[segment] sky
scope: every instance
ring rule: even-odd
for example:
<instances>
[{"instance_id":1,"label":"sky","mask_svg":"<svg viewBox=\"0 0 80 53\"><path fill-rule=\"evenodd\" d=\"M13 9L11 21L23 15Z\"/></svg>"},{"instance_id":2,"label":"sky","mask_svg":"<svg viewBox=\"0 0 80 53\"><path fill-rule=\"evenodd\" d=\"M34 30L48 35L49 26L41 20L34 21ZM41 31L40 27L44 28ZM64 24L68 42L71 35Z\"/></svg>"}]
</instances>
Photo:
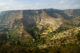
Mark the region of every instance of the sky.
<instances>
[{"instance_id":1,"label":"sky","mask_svg":"<svg viewBox=\"0 0 80 53\"><path fill-rule=\"evenodd\" d=\"M80 0L0 0L0 11L11 10L18 10L31 9L41 9L48 8L61 9L80 9Z\"/></svg>"}]
</instances>

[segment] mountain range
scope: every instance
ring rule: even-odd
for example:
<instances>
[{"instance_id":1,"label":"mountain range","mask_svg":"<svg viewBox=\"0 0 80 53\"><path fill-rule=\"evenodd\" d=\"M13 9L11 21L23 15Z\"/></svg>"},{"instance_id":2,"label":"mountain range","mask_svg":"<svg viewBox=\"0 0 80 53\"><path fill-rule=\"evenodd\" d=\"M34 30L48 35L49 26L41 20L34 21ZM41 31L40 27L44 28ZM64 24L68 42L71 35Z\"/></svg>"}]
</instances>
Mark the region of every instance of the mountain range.
<instances>
[{"instance_id":1,"label":"mountain range","mask_svg":"<svg viewBox=\"0 0 80 53\"><path fill-rule=\"evenodd\" d=\"M14 43L16 41L21 42L22 45L26 45L26 41L27 43L31 43L29 41L33 42L32 43L36 42L38 47L41 48L43 48L55 46L59 46L64 45L71 44L75 45L73 44L79 45L80 43L80 9L69 9L65 10L53 9L41 9L37 10L16 10L6 11L2 11L0 14L0 36L1 40L10 39L8 40L13 41L14 39ZM20 40L18 39L21 38Z\"/></svg>"}]
</instances>

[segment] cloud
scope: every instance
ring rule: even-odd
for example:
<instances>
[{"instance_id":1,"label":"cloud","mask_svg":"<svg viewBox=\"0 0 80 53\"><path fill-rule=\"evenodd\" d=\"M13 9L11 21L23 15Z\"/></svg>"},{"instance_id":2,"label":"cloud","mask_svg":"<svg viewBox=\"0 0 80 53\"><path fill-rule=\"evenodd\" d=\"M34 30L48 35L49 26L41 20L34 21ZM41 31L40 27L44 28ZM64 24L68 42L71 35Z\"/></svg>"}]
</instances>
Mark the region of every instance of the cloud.
<instances>
[{"instance_id":1,"label":"cloud","mask_svg":"<svg viewBox=\"0 0 80 53\"><path fill-rule=\"evenodd\" d=\"M60 4L63 4L69 1L70 0L60 0Z\"/></svg>"},{"instance_id":2,"label":"cloud","mask_svg":"<svg viewBox=\"0 0 80 53\"><path fill-rule=\"evenodd\" d=\"M75 9L76 8L80 8L80 3L79 2L80 0L0 0L0 10L4 11L5 10L13 10L26 9L37 9L46 8L50 8L63 9L67 9L71 8Z\"/></svg>"}]
</instances>

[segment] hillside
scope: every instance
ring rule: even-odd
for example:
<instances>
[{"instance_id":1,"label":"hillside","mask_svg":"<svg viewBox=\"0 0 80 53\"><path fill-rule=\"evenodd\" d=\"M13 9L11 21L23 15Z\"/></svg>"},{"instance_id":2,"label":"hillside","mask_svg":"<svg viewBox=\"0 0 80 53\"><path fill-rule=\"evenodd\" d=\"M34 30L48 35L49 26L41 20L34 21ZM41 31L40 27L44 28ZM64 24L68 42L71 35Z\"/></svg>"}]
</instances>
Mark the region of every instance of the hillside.
<instances>
[{"instance_id":1,"label":"hillside","mask_svg":"<svg viewBox=\"0 0 80 53\"><path fill-rule=\"evenodd\" d=\"M69 45L73 46L75 45L80 46L79 43L80 45L80 9L70 9L66 10L50 9L42 9L38 10L18 10L8 11L4 11L0 13L0 42L1 46L0 47L3 45L4 47L4 45L9 46L13 46L18 45L22 47L29 47L33 48L34 47L39 47L37 48L42 49L52 47L60 47L60 46L62 47L71 46Z\"/></svg>"}]
</instances>

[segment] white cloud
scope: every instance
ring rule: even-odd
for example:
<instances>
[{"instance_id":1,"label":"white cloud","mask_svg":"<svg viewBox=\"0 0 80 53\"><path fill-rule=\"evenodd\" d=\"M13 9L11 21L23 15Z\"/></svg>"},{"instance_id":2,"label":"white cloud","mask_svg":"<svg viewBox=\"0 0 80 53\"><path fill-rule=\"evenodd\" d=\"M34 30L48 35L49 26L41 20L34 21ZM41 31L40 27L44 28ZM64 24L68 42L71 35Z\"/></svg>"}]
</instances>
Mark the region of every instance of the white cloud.
<instances>
[{"instance_id":1,"label":"white cloud","mask_svg":"<svg viewBox=\"0 0 80 53\"><path fill-rule=\"evenodd\" d=\"M24 0L0 0L0 10L18 10L18 9L39 9L39 8L57 8L58 9L80 8L80 4L75 4L74 5L70 3L75 3L76 0L44 0L44 3L43 0L33 0L33 1L36 1L36 2L31 2L32 0L30 1L31 3L26 2L29 1L29 0L26 1ZM49 1L45 3L45 1ZM21 3L20 1L22 1ZM41 2L38 2L41 1ZM79 1L77 0L77 1ZM25 2L25 3L24 2ZM42 3L43 2L43 3Z\"/></svg>"},{"instance_id":2,"label":"white cloud","mask_svg":"<svg viewBox=\"0 0 80 53\"><path fill-rule=\"evenodd\" d=\"M61 5L62 4L68 1L66 0L60 0Z\"/></svg>"}]
</instances>

